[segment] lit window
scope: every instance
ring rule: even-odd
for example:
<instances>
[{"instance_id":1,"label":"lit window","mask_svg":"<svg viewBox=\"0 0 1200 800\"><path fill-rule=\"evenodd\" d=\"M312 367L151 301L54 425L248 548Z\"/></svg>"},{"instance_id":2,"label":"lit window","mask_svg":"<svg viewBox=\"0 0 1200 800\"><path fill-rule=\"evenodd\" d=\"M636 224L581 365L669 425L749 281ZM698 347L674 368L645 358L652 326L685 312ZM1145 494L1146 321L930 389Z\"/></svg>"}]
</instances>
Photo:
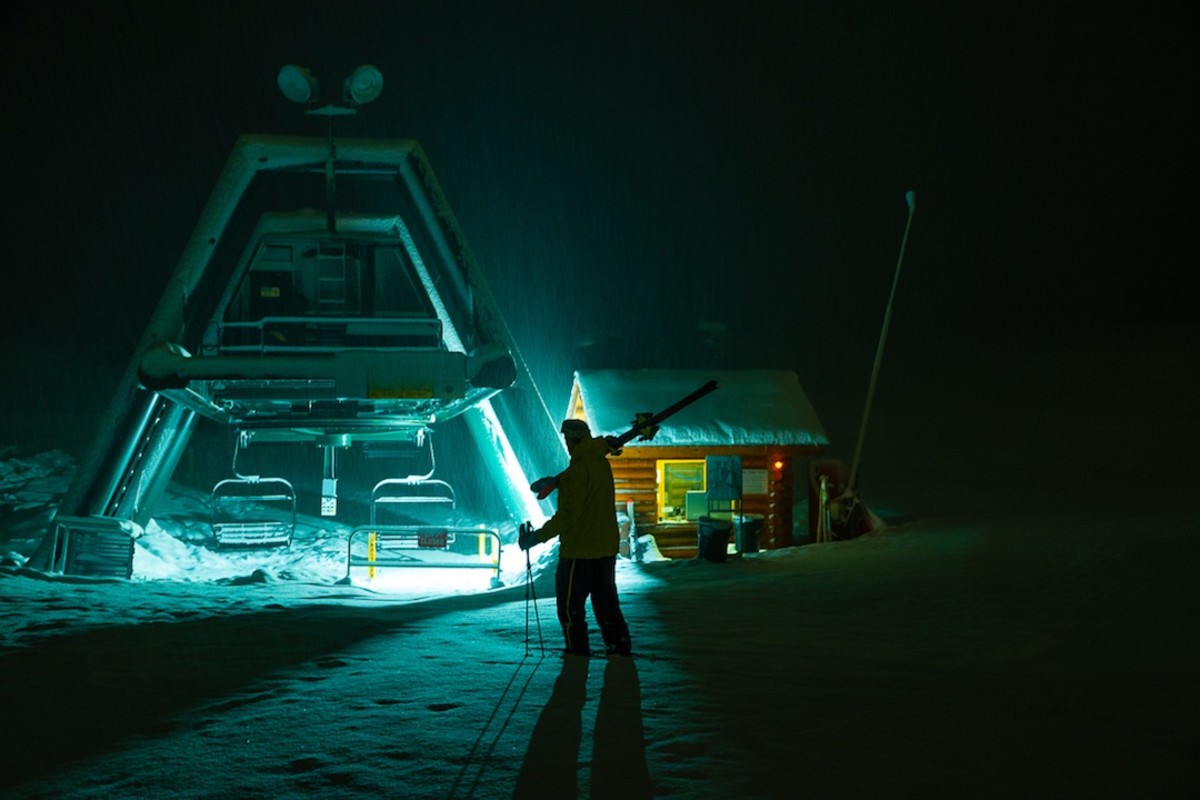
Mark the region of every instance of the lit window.
<instances>
[{"instance_id":1,"label":"lit window","mask_svg":"<svg viewBox=\"0 0 1200 800\"><path fill-rule=\"evenodd\" d=\"M684 522L688 520L688 496L691 492L694 505L698 494L702 494L706 488L705 460L657 460L657 501L659 522Z\"/></svg>"}]
</instances>

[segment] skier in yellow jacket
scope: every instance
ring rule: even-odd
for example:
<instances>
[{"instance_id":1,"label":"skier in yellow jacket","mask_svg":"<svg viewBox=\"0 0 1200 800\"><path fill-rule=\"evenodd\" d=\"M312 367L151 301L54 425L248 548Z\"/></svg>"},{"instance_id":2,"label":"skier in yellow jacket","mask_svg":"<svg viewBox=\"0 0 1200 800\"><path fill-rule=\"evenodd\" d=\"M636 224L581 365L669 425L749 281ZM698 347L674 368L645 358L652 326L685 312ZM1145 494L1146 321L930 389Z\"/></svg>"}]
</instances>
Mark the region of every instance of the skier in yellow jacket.
<instances>
[{"instance_id":1,"label":"skier in yellow jacket","mask_svg":"<svg viewBox=\"0 0 1200 800\"><path fill-rule=\"evenodd\" d=\"M519 545L526 550L557 535L560 539L559 562L556 574L556 593L558 617L564 632L566 654L589 655L588 631L584 604L590 595L593 614L599 627L609 655L627 656L631 654L631 640L626 622L621 611L615 580L615 564L620 540L615 511L615 493L612 471L607 459L608 445L604 438L593 436L583 420L568 419L563 422L561 429L570 459L568 468L558 476L558 497L556 514L540 529L527 531L522 537Z\"/></svg>"}]
</instances>

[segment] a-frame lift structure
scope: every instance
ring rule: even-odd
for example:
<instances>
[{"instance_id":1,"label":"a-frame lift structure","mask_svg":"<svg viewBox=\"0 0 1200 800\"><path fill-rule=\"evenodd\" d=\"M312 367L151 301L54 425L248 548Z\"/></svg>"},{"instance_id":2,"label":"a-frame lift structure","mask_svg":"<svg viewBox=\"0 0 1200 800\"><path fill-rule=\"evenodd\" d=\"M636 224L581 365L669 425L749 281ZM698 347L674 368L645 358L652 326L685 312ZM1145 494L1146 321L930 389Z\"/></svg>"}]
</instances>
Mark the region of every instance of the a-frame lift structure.
<instances>
[{"instance_id":1,"label":"a-frame lift structure","mask_svg":"<svg viewBox=\"0 0 1200 800\"><path fill-rule=\"evenodd\" d=\"M50 572L130 575L134 534L148 522L201 416L234 429L240 442L312 442L328 451L323 492L336 494L336 482L329 470L338 449L364 442L418 442L436 424L461 415L512 520L543 519L548 509L527 490L532 477L560 472L567 462L556 428L419 145L412 140L367 140L250 135L239 138L83 461L32 564Z\"/></svg>"}]
</instances>

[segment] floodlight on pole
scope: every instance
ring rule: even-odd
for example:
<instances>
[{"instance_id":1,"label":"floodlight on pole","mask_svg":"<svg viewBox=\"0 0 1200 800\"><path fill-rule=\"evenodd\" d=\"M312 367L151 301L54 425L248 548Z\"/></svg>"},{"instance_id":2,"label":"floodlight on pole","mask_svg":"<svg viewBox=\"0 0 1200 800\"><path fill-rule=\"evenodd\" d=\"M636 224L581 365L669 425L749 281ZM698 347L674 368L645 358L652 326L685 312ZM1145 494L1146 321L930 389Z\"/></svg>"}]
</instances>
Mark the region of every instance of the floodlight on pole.
<instances>
[{"instance_id":1,"label":"floodlight on pole","mask_svg":"<svg viewBox=\"0 0 1200 800\"><path fill-rule=\"evenodd\" d=\"M281 68L277 77L277 83L282 94L289 100L298 104L308 106L305 113L310 115L330 117L356 114L356 108L378 99L383 87L383 77L379 69L369 64L359 65L342 81L342 97L340 103L330 103L318 108L318 82L308 69L295 64L288 64Z\"/></svg>"},{"instance_id":2,"label":"floodlight on pole","mask_svg":"<svg viewBox=\"0 0 1200 800\"><path fill-rule=\"evenodd\" d=\"M295 103L303 105L315 101L318 91L318 81L307 69L294 64L288 64L281 68L277 77L277 83L280 90L287 99Z\"/></svg>"},{"instance_id":3,"label":"floodlight on pole","mask_svg":"<svg viewBox=\"0 0 1200 800\"><path fill-rule=\"evenodd\" d=\"M325 167L326 207L327 229L332 233L336 233L336 188L335 184L336 166L336 150L333 133L333 122L335 117L355 115L358 107L374 101L382 91L383 79L380 69L368 64L359 65L343 80L341 103L329 103L317 108L318 82L308 69L294 64L287 64L280 69L277 78L279 89L288 100L306 106L304 114L326 118L328 141L328 151ZM328 484L336 490L336 481Z\"/></svg>"},{"instance_id":4,"label":"floodlight on pole","mask_svg":"<svg viewBox=\"0 0 1200 800\"><path fill-rule=\"evenodd\" d=\"M344 86L343 99L355 105L364 105L377 99L383 88L383 78L381 73L376 67L369 65L360 65L345 79Z\"/></svg>"}]
</instances>

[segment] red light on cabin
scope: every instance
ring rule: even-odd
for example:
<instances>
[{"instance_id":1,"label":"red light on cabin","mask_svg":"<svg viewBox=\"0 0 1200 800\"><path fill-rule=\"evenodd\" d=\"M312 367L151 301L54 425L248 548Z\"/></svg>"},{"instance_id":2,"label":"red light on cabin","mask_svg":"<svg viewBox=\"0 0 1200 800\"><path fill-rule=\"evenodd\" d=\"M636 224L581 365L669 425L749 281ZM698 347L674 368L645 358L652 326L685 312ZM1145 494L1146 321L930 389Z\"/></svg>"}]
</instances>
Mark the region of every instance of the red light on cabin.
<instances>
[{"instance_id":1,"label":"red light on cabin","mask_svg":"<svg viewBox=\"0 0 1200 800\"><path fill-rule=\"evenodd\" d=\"M784 465L784 461L778 459L773 462L773 466L776 471L781 471Z\"/></svg>"}]
</instances>

